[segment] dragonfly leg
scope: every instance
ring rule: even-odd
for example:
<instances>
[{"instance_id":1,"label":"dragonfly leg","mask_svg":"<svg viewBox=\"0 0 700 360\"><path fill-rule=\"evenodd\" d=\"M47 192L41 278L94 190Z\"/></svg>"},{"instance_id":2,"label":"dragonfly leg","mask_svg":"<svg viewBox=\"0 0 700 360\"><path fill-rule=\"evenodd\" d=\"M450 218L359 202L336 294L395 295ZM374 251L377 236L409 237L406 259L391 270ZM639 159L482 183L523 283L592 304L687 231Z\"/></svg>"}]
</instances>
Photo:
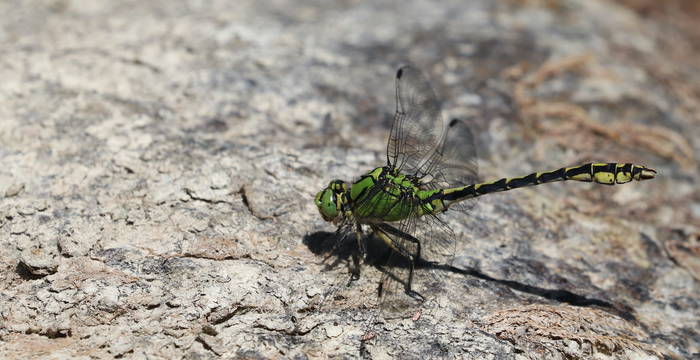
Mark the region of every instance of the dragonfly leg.
<instances>
[{"instance_id":1,"label":"dragonfly leg","mask_svg":"<svg viewBox=\"0 0 700 360\"><path fill-rule=\"evenodd\" d=\"M410 236L405 239L414 242L416 246L416 254L410 257L411 262L410 263L409 278L406 287L406 293L413 298L421 301L425 301L424 297L417 292L412 289L412 285L415 265L417 264L419 257L420 259L421 246L420 242L416 239Z\"/></svg>"},{"instance_id":2,"label":"dragonfly leg","mask_svg":"<svg viewBox=\"0 0 700 360\"><path fill-rule=\"evenodd\" d=\"M351 256L352 258L353 264L351 268L351 277L348 283L348 285L352 282L360 278L360 256L364 256L365 252L362 239L362 230L361 225L355 224L354 228L358 247L353 251Z\"/></svg>"}]
</instances>

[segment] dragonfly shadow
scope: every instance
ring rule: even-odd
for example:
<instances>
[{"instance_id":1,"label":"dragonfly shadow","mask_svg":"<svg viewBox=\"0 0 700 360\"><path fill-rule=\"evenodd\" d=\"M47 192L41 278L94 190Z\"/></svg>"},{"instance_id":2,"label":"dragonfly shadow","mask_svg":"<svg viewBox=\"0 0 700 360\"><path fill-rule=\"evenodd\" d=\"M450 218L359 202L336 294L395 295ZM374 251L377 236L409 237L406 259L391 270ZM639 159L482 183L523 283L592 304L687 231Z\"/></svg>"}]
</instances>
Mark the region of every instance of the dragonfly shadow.
<instances>
[{"instance_id":1,"label":"dragonfly shadow","mask_svg":"<svg viewBox=\"0 0 700 360\"><path fill-rule=\"evenodd\" d=\"M515 290L573 306L590 307L599 307L604 310L629 321L636 321L636 317L633 315L634 310L628 306L623 304L617 304L602 300L577 294L567 290L555 289L550 289L526 284L511 280L499 279L489 276L474 268L468 268L462 269L449 265L430 262L423 262L421 266L462 275L474 277L508 287Z\"/></svg>"},{"instance_id":2,"label":"dragonfly shadow","mask_svg":"<svg viewBox=\"0 0 700 360\"><path fill-rule=\"evenodd\" d=\"M419 259L416 265L416 269L435 270L473 277L546 299L575 306L588 307L597 307L629 321L636 321L633 309L626 305L577 294L568 290L558 289L550 289L526 284L512 280L499 279L486 274L475 268L458 268L451 265ZM326 270L333 269L343 262L350 261L353 254L359 252L357 239L354 234L348 236L344 239L336 233L330 232L317 232L304 236L303 242L314 254L326 256L324 261L330 258L335 258L331 263L326 264ZM389 256L395 253L386 243L372 235L363 238L366 254L363 263L373 266L390 277L395 281L405 285L407 280L404 275L406 269L410 267L410 262L402 256Z\"/></svg>"},{"instance_id":3,"label":"dragonfly shadow","mask_svg":"<svg viewBox=\"0 0 700 360\"><path fill-rule=\"evenodd\" d=\"M376 295L381 296L382 291L387 291L381 286L391 284L391 291L396 291L398 285L402 292L409 287L408 281L411 261L407 258L399 254L380 239L373 234L363 236L362 242L365 249L365 254L361 261L365 265L372 266L387 276L390 281L384 284L379 284ZM351 263L353 254L360 254L359 247L355 234L351 234L344 238L337 233L323 232L318 232L304 236L303 242L312 252L318 255L324 255L325 271L333 269L344 262ZM423 297L420 293L412 291L416 296ZM351 280L348 285L356 278L351 276ZM331 263L326 261L333 257ZM416 269L420 268L419 264Z\"/></svg>"},{"instance_id":4,"label":"dragonfly shadow","mask_svg":"<svg viewBox=\"0 0 700 360\"><path fill-rule=\"evenodd\" d=\"M325 255L327 259L333 257L335 261L325 266L328 270L336 267L341 263L345 261L351 261L352 254L359 253L358 243L355 234L350 234L344 240L339 234L332 232L325 232L317 232L304 236L303 242L315 255ZM382 241L373 235L364 236L362 240L365 248L364 264L377 267L394 267L407 268L410 266L410 262L402 256L389 256L395 253L386 243Z\"/></svg>"}]
</instances>

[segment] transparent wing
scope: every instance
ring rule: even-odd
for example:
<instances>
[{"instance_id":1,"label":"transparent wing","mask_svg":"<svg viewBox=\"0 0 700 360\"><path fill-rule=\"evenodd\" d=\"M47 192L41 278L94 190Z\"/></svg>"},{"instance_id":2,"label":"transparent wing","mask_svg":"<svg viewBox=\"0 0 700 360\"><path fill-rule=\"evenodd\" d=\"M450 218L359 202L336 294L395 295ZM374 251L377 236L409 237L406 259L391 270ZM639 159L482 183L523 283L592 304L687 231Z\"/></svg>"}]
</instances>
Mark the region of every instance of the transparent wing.
<instances>
[{"instance_id":1,"label":"transparent wing","mask_svg":"<svg viewBox=\"0 0 700 360\"><path fill-rule=\"evenodd\" d=\"M394 251L393 258L404 258L397 265L389 271L385 272L382 278L382 288L387 290L380 300L380 306L384 312L396 316L407 316L414 308L415 300L406 294L406 286L409 280L410 267L401 266L402 261L410 264L411 258L404 255L407 253L418 258L414 263L414 273L412 279L411 289L420 293L434 293L434 289L444 284L446 273L437 267L420 266L433 263L445 265L450 265L455 255L456 244L455 235L451 228L436 215L429 214L421 216L421 206L420 201L416 200L411 206L411 215L398 223L396 228L389 224L381 224L377 226L391 239L395 248L404 249L404 251ZM400 286L395 281L402 281Z\"/></svg>"},{"instance_id":2,"label":"transparent wing","mask_svg":"<svg viewBox=\"0 0 700 360\"><path fill-rule=\"evenodd\" d=\"M462 186L478 182L477 154L474 137L467 124L463 121L455 119L448 124L444 122L436 96L425 77L416 69L410 66L404 66L397 71L396 86L396 111L387 146L387 160L389 165L394 167L403 173L419 178L428 189ZM467 210L472 205L462 204L461 210Z\"/></svg>"},{"instance_id":3,"label":"transparent wing","mask_svg":"<svg viewBox=\"0 0 700 360\"><path fill-rule=\"evenodd\" d=\"M434 152L440 147L445 126L440 110L438 101L429 83L420 71L410 66L404 66L397 71L396 80L396 110L387 146L387 163L405 173L420 177L427 174L421 169Z\"/></svg>"},{"instance_id":4,"label":"transparent wing","mask_svg":"<svg viewBox=\"0 0 700 360\"><path fill-rule=\"evenodd\" d=\"M478 171L475 142L472 134L465 122L455 119L450 122L439 147L424 164L426 174L421 180L421 188L426 189L446 188L478 183ZM428 211L421 211L421 201L414 198L412 203L406 205L411 207L410 216L400 222L398 226L400 231L421 240L421 259L447 264L451 263L456 247L455 235L449 225L434 214L420 215ZM475 202L473 198L454 205L450 208L455 210L467 211L472 208Z\"/></svg>"},{"instance_id":5,"label":"transparent wing","mask_svg":"<svg viewBox=\"0 0 700 360\"><path fill-rule=\"evenodd\" d=\"M420 300L410 297L406 292L408 285L410 270L412 263L410 258L400 254L399 251L415 251L415 247L411 246L404 248L408 244L400 237L387 231L384 227L372 226L373 231L376 237L386 242L394 243L391 245L402 250L392 249L380 268L382 275L380 282L379 295L379 307L385 319L410 317L415 310L420 306Z\"/></svg>"},{"instance_id":6,"label":"transparent wing","mask_svg":"<svg viewBox=\"0 0 700 360\"><path fill-rule=\"evenodd\" d=\"M417 238L387 224L380 224L372 227L377 236L391 242L393 249L387 262L382 267L382 277L381 281L379 305L385 317L404 317L413 315L422 301L407 294L410 278L410 268L414 266L413 276L410 286L411 290L423 296L434 293L435 289L443 284L446 273L438 267L427 266L433 262L441 264L450 263L454 253L453 231L443 224L437 223L415 222L415 233L431 236L433 241L422 242ZM411 257L418 256L418 245L420 241L420 259L414 263ZM446 246L435 247L436 244L441 244Z\"/></svg>"},{"instance_id":7,"label":"transparent wing","mask_svg":"<svg viewBox=\"0 0 700 360\"><path fill-rule=\"evenodd\" d=\"M383 316L387 319L410 317L420 307L421 301L413 298L407 295L405 289L406 283L408 276L408 261L393 253L387 262L388 266L382 267L382 277L380 283L379 308Z\"/></svg>"},{"instance_id":8,"label":"transparent wing","mask_svg":"<svg viewBox=\"0 0 700 360\"><path fill-rule=\"evenodd\" d=\"M419 204L413 205L412 215L398 223L398 228L400 232L420 241L420 259L429 262L436 262L446 264L450 264L454 256L456 247L455 235L449 225L437 216L431 214L419 216ZM399 238L394 239L403 246L412 249L413 244L409 244L406 239Z\"/></svg>"},{"instance_id":9,"label":"transparent wing","mask_svg":"<svg viewBox=\"0 0 700 360\"><path fill-rule=\"evenodd\" d=\"M427 189L446 188L455 187L479 183L478 173L477 152L474 137L467 124L463 120L452 119L446 129L446 134L443 142L432 158L432 161L426 164L426 169L427 173L433 175L425 178L425 186ZM463 211L467 211L473 207L476 199L471 199L454 205L449 209Z\"/></svg>"}]
</instances>

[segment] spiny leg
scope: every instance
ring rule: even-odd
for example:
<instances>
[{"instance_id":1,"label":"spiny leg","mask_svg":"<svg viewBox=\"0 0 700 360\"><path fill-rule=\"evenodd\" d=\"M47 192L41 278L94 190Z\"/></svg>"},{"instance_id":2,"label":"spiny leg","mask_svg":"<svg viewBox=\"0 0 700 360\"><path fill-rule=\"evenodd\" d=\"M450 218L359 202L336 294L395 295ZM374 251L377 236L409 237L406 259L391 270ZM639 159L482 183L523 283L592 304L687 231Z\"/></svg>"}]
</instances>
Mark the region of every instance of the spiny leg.
<instances>
[{"instance_id":1,"label":"spiny leg","mask_svg":"<svg viewBox=\"0 0 700 360\"><path fill-rule=\"evenodd\" d=\"M355 235L356 233L357 248L352 250L352 257L353 265L351 271L351 277L348 283L348 285L353 281L360 279L360 256L364 257L365 253L364 243L362 237L362 229L360 224L354 224Z\"/></svg>"}]
</instances>

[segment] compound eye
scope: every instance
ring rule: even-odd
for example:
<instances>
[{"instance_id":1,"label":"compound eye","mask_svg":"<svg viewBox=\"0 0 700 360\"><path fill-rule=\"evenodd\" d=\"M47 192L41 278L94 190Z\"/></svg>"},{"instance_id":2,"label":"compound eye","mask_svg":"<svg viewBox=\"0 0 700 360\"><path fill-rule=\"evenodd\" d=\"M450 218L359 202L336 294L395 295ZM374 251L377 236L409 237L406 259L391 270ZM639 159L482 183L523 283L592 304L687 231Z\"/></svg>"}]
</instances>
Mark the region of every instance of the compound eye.
<instances>
[{"instance_id":1,"label":"compound eye","mask_svg":"<svg viewBox=\"0 0 700 360\"><path fill-rule=\"evenodd\" d=\"M337 207L335 201L335 197L333 191L326 189L321 195L319 209L323 217L327 219L333 219L338 216L338 212Z\"/></svg>"}]
</instances>

